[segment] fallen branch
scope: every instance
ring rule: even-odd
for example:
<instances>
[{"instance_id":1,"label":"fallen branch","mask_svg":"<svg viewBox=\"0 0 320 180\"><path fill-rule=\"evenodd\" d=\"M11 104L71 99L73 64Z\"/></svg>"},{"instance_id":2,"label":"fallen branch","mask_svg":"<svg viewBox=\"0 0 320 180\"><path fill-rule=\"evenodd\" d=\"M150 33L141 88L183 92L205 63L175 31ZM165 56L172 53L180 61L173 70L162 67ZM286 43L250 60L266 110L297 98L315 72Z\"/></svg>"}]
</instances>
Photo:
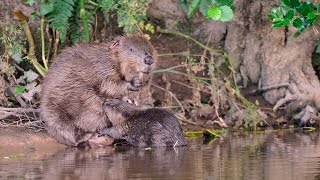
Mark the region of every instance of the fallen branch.
<instances>
[{"instance_id":1,"label":"fallen branch","mask_svg":"<svg viewBox=\"0 0 320 180\"><path fill-rule=\"evenodd\" d=\"M11 116L15 116L20 117L22 115L26 115L26 113L39 113L40 111L40 109L26 108L8 108L0 107L0 120L6 119L7 118Z\"/></svg>"},{"instance_id":2,"label":"fallen branch","mask_svg":"<svg viewBox=\"0 0 320 180\"><path fill-rule=\"evenodd\" d=\"M248 95L252 95L255 94L260 93L274 89L282 88L283 87L287 87L285 88L289 87L289 83L280 83L282 84L278 84L267 86L260 88L259 88L248 93Z\"/></svg>"}]
</instances>

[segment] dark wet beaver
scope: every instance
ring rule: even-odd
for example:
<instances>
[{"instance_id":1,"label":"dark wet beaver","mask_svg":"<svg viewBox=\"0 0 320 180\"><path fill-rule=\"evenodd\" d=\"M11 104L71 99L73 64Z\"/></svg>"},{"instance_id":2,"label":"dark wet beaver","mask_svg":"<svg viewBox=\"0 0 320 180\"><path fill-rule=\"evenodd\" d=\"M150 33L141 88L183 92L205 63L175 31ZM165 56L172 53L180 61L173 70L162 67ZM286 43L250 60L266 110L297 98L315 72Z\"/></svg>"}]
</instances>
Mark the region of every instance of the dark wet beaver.
<instances>
[{"instance_id":1,"label":"dark wet beaver","mask_svg":"<svg viewBox=\"0 0 320 180\"><path fill-rule=\"evenodd\" d=\"M143 109L121 100L117 99L109 99L104 102L105 107L114 109L115 111L120 112L123 116L125 120L120 125L114 126L110 128L106 128L98 132L100 136L107 135L117 140L123 139L132 146L147 147L175 146L185 146L186 142L181 126L178 120L174 114L164 109L158 108L153 108Z\"/></svg>"},{"instance_id":2,"label":"dark wet beaver","mask_svg":"<svg viewBox=\"0 0 320 180\"><path fill-rule=\"evenodd\" d=\"M61 143L73 146L77 146L79 143L84 142L91 138L95 132L112 125L120 123L116 115L110 114L110 111L105 112L102 106L104 98L124 98L133 93L147 87L151 77L151 72L156 57L154 48L148 40L141 36L124 36L118 37L111 43L93 44L81 44L66 49L59 55L46 76L42 85L41 100L41 118L45 123L48 133L55 138Z\"/></svg>"}]
</instances>

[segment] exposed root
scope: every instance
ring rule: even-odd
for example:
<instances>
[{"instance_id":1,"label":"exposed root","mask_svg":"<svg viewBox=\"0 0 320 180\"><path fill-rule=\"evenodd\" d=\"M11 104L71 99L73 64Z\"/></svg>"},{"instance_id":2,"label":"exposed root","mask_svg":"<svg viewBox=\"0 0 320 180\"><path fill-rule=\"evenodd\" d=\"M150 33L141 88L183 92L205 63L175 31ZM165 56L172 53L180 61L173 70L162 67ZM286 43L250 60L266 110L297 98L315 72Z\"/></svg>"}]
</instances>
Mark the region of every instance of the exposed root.
<instances>
[{"instance_id":1,"label":"exposed root","mask_svg":"<svg viewBox=\"0 0 320 180\"><path fill-rule=\"evenodd\" d=\"M302 126L308 124L308 123L313 124L315 123L315 119L317 118L317 110L314 108L308 105L309 106L307 106L298 114L294 117L295 120L299 120L299 126Z\"/></svg>"},{"instance_id":2,"label":"exposed root","mask_svg":"<svg viewBox=\"0 0 320 180\"><path fill-rule=\"evenodd\" d=\"M293 119L299 121L299 126L302 126L308 124L314 124L319 110L320 99L318 94L318 90L317 90L311 86L308 86L308 88L304 88L308 91L306 92L301 92L298 88L296 84L297 83L291 83L286 93L285 97L279 100L278 101L273 108L274 111L277 111L281 106L285 107L286 112L286 116L289 117L294 113L299 113L293 117Z\"/></svg>"},{"instance_id":3,"label":"exposed root","mask_svg":"<svg viewBox=\"0 0 320 180\"><path fill-rule=\"evenodd\" d=\"M280 83L282 84L277 84L264 87L260 88L257 89L250 92L249 95L251 95L255 94L260 93L274 89L276 89L284 87L288 87L289 85L289 83Z\"/></svg>"}]
</instances>

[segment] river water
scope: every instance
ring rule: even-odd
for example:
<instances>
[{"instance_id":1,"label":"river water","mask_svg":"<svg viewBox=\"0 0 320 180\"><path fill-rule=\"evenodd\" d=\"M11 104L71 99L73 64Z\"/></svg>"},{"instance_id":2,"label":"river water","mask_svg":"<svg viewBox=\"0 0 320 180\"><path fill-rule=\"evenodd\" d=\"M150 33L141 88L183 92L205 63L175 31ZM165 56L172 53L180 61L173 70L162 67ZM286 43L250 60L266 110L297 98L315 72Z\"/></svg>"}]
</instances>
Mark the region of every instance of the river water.
<instances>
[{"instance_id":1,"label":"river water","mask_svg":"<svg viewBox=\"0 0 320 180\"><path fill-rule=\"evenodd\" d=\"M320 148L319 133L313 132L291 131L277 131L275 132L266 132L257 134L231 133L224 135L219 139L209 142L201 138L193 139L188 139L188 147L170 148L155 148L151 149L131 148L119 147L121 148L110 148L82 150L71 148L67 148L59 151L52 155L43 156L40 158L34 158L36 151L21 157L7 159L1 156L0 163L0 179L34 179L63 180L84 179L82 180L137 179L204 179L249 180L258 179L269 180L320 179Z\"/></svg>"}]
</instances>

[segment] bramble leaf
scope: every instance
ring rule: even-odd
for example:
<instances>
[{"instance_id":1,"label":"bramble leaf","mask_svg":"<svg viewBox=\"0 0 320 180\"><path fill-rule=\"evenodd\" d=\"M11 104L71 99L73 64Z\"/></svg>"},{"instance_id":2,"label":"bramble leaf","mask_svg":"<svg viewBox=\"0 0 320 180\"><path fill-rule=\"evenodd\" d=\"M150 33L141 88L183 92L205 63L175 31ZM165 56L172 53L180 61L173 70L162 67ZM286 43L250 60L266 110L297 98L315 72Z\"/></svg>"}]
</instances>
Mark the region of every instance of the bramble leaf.
<instances>
[{"instance_id":1,"label":"bramble leaf","mask_svg":"<svg viewBox=\"0 0 320 180\"><path fill-rule=\"evenodd\" d=\"M219 20L223 22L230 21L233 17L234 15L232 9L228 6L224 5L226 6L223 6L219 7L222 13L220 18Z\"/></svg>"},{"instance_id":2,"label":"bramble leaf","mask_svg":"<svg viewBox=\"0 0 320 180\"><path fill-rule=\"evenodd\" d=\"M25 87L23 86L16 86L14 89L14 93L17 95L23 93L25 91Z\"/></svg>"},{"instance_id":3,"label":"bramble leaf","mask_svg":"<svg viewBox=\"0 0 320 180\"><path fill-rule=\"evenodd\" d=\"M222 12L220 8L216 7L214 7L210 8L207 12L206 17L207 17L214 20L219 20L221 18Z\"/></svg>"}]
</instances>

